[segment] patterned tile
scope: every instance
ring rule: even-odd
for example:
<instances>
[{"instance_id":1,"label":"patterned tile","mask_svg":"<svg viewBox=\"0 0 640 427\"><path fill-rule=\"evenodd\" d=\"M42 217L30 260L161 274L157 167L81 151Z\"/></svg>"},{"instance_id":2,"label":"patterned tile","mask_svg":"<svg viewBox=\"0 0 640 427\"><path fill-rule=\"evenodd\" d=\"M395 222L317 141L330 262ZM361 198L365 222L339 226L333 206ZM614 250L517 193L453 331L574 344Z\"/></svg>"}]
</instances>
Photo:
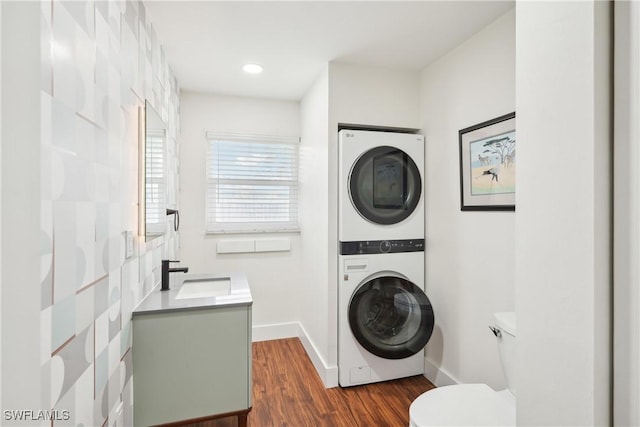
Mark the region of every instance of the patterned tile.
<instances>
[{"instance_id":1,"label":"patterned tile","mask_svg":"<svg viewBox=\"0 0 640 427\"><path fill-rule=\"evenodd\" d=\"M93 400L94 392L93 388L94 380L93 366L89 366L78 379L75 384L74 422L76 426L83 426L90 427L93 423Z\"/></svg>"},{"instance_id":2,"label":"patterned tile","mask_svg":"<svg viewBox=\"0 0 640 427\"><path fill-rule=\"evenodd\" d=\"M96 398L102 395L107 385L108 375L108 351L106 347L102 352L97 354L94 365L95 373L95 394Z\"/></svg>"},{"instance_id":3,"label":"patterned tile","mask_svg":"<svg viewBox=\"0 0 640 427\"><path fill-rule=\"evenodd\" d=\"M76 418L77 412L75 406L75 397L77 393L75 383L72 388L64 393L52 408L59 414L56 418L55 423L56 426L76 426Z\"/></svg>"},{"instance_id":4,"label":"patterned tile","mask_svg":"<svg viewBox=\"0 0 640 427\"><path fill-rule=\"evenodd\" d=\"M59 300L53 305L52 318L51 346L50 351L53 352L63 346L66 342L74 337L75 333L75 310L76 300L75 295L69 295L66 298Z\"/></svg>"},{"instance_id":5,"label":"patterned tile","mask_svg":"<svg viewBox=\"0 0 640 427\"><path fill-rule=\"evenodd\" d=\"M94 293L96 288L92 285L91 285L79 291L76 295L76 334L94 324L95 319L94 303L95 297Z\"/></svg>"},{"instance_id":6,"label":"patterned tile","mask_svg":"<svg viewBox=\"0 0 640 427\"><path fill-rule=\"evenodd\" d=\"M69 14L77 24L80 29L89 37L93 37L94 33L94 1L73 1L63 0L58 3L65 8Z\"/></svg>"},{"instance_id":7,"label":"patterned tile","mask_svg":"<svg viewBox=\"0 0 640 427\"><path fill-rule=\"evenodd\" d=\"M177 256L177 235L171 233L150 243L139 242L134 258L124 259L124 230L136 231L138 222L137 203L138 109L148 98L167 121L170 135L176 140L179 130L179 87L141 2L136 0L82 1L46 0L41 3L41 127L42 131L41 228L40 272L42 291L41 333L42 395L43 407L70 411L70 419L54 421L53 425L115 425L119 403L124 402L123 415L126 426L132 423L132 406L131 311L160 280L160 261L165 255ZM178 147L173 140L170 153L172 191L178 191Z\"/></svg>"},{"instance_id":8,"label":"patterned tile","mask_svg":"<svg viewBox=\"0 0 640 427\"><path fill-rule=\"evenodd\" d=\"M41 247L40 252L41 301L41 307L43 310L51 306L53 302L53 239L52 237L53 233L52 202L43 200L41 210L41 234L40 243Z\"/></svg>"},{"instance_id":9,"label":"patterned tile","mask_svg":"<svg viewBox=\"0 0 640 427\"><path fill-rule=\"evenodd\" d=\"M41 331L40 338L41 338L40 359L43 366L49 362L51 357L52 351L52 316L53 308L50 306L41 311L40 327Z\"/></svg>"},{"instance_id":10,"label":"patterned tile","mask_svg":"<svg viewBox=\"0 0 640 427\"><path fill-rule=\"evenodd\" d=\"M52 21L51 55L53 80L53 95L70 108L76 111L78 103L77 94L78 92L82 93L84 89L81 84L81 80L79 77L78 69L75 64L79 61L76 57L76 31L78 24L74 20L65 7L59 7L58 2L54 2Z\"/></svg>"},{"instance_id":11,"label":"patterned tile","mask_svg":"<svg viewBox=\"0 0 640 427\"><path fill-rule=\"evenodd\" d=\"M75 337L57 353L55 357L59 357L63 364L63 381L60 394L63 395L69 391L78 380L83 373L89 368L94 358L93 349L94 327L90 326Z\"/></svg>"}]
</instances>

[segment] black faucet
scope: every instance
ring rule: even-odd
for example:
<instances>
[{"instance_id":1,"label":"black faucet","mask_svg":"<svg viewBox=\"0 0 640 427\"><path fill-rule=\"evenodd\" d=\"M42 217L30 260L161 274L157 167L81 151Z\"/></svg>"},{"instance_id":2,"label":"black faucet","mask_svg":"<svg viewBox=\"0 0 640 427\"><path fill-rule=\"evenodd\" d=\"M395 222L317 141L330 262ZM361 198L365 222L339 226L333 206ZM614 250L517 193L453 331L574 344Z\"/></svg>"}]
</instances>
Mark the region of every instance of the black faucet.
<instances>
[{"instance_id":1,"label":"black faucet","mask_svg":"<svg viewBox=\"0 0 640 427\"><path fill-rule=\"evenodd\" d=\"M188 267L180 268L169 268L169 263L175 263L180 261L162 260L162 268L161 287L161 291L165 291L169 290L169 273L174 272L181 272L188 273Z\"/></svg>"}]
</instances>

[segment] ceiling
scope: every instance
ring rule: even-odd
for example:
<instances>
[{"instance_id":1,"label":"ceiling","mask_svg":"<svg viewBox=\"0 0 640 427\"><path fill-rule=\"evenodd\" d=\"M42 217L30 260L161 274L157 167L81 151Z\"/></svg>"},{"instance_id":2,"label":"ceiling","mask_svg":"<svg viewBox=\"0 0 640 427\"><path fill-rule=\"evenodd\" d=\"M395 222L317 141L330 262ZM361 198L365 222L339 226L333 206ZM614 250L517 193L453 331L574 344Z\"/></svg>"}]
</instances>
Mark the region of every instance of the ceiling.
<instances>
[{"instance_id":1,"label":"ceiling","mask_svg":"<svg viewBox=\"0 0 640 427\"><path fill-rule=\"evenodd\" d=\"M182 90L262 98L296 100L301 99L327 63L332 61L405 70L420 70L460 44L513 7L514 1L309 1L148 1L144 2L147 15ZM248 62L259 63L265 70L261 75L250 75L242 72L242 65Z\"/></svg>"}]
</instances>

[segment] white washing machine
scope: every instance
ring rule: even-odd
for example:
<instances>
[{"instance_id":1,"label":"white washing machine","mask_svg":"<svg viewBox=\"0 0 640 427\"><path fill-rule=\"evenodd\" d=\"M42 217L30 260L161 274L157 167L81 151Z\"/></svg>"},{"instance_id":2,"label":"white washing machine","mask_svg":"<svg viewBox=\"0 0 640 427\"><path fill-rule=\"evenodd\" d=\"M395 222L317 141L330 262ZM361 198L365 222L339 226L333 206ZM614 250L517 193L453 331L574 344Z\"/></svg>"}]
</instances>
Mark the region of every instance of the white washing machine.
<instances>
[{"instance_id":1,"label":"white washing machine","mask_svg":"<svg viewBox=\"0 0 640 427\"><path fill-rule=\"evenodd\" d=\"M344 387L395 379L424 373L424 347L432 334L434 323L434 313L430 302L424 292L424 239L409 240L390 240L341 243L339 259L338 304L338 352L339 384Z\"/></svg>"},{"instance_id":2,"label":"white washing machine","mask_svg":"<svg viewBox=\"0 0 640 427\"><path fill-rule=\"evenodd\" d=\"M375 240L414 239L424 237L424 199L423 195L424 139L423 135L402 133L343 129L339 133L339 238L341 242Z\"/></svg>"}]
</instances>

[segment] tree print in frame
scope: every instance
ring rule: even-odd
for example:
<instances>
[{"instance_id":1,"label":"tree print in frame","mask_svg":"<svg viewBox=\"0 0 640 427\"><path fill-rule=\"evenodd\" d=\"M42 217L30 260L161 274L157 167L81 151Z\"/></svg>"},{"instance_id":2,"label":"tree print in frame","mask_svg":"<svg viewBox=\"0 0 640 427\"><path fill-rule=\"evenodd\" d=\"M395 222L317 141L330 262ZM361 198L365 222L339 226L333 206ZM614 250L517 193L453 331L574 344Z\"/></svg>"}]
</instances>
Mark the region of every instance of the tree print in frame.
<instances>
[{"instance_id":1,"label":"tree print in frame","mask_svg":"<svg viewBox=\"0 0 640 427\"><path fill-rule=\"evenodd\" d=\"M485 211L498 210L511 211L515 210L515 198L516 184L515 180L516 162L516 143L515 112L459 130L461 206L461 211Z\"/></svg>"}]
</instances>

